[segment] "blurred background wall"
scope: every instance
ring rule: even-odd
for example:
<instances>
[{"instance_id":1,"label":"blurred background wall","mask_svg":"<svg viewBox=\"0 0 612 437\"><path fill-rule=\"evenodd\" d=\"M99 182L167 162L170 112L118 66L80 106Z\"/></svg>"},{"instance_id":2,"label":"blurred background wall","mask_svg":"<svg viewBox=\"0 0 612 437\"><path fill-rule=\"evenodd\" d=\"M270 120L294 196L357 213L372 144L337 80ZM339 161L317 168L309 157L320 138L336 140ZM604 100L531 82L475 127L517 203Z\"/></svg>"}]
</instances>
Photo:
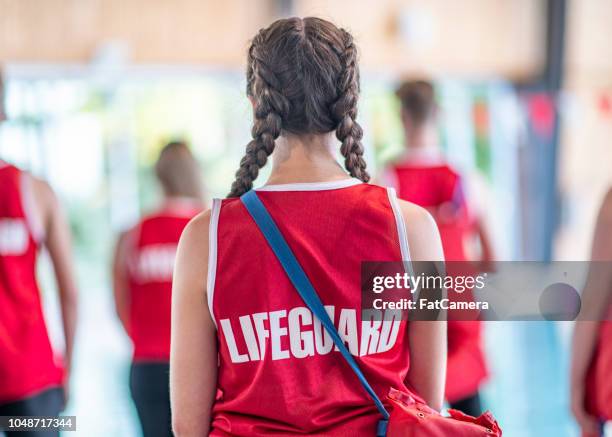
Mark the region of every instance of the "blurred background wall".
<instances>
[{"instance_id":1,"label":"blurred background wall","mask_svg":"<svg viewBox=\"0 0 612 437\"><path fill-rule=\"evenodd\" d=\"M6 74L8 121L0 127L0 156L48 179L60 195L72 222L82 296L82 314L70 412L78 415L79 436L138 436L127 386L130 347L114 315L110 287L110 256L115 236L156 204L159 196L150 167L164 141L186 137L200 161L209 196L225 196L249 135L251 115L244 93L245 54L249 38L275 18L288 15L319 15L352 30L362 53L362 96L360 118L365 130L368 161L374 173L401 150L403 139L393 90L402 77L429 76L436 81L442 113L441 140L452 162L472 178L492 224L500 259L581 260L588 256L596 208L610 183L612 123L612 2L605 0L370 0L357 2L345 0L227 0L223 2L208 0L0 0L0 61ZM500 418L507 436L577 435L567 406L567 323L490 323L486 334L493 375L486 389L486 405ZM59 321L48 264L41 267L49 326L56 334Z\"/></svg>"},{"instance_id":2,"label":"blurred background wall","mask_svg":"<svg viewBox=\"0 0 612 437\"><path fill-rule=\"evenodd\" d=\"M559 257L566 259L580 259L590 251L589 234L594 224L597 209L612 180L611 164L612 159L612 49L609 44L611 31L612 4L606 1L589 0L568 2L568 24L566 75L561 110L564 116L560 150L560 171L559 184L564 200L563 217L555 247ZM587 232L576 232L579 228Z\"/></svg>"},{"instance_id":3,"label":"blurred background wall","mask_svg":"<svg viewBox=\"0 0 612 437\"><path fill-rule=\"evenodd\" d=\"M123 45L129 52L130 63L174 63L185 64L202 63L239 69L244 63L244 51L250 37L273 18L288 13L304 16L315 15L329 18L350 29L359 40L364 67L386 73L426 70L485 75L494 74L516 78L533 76L542 66L544 44L542 24L545 4L543 0L504 0L493 2L485 0L464 0L459 2L406 0L386 0L357 4L348 0L331 1L321 0L266 0L254 2L246 0L230 0L222 2L194 0L161 0L153 2L142 0L51 0L43 2L32 0L2 0L0 53L5 60L29 62L89 63L103 45L114 41Z\"/></svg>"}]
</instances>

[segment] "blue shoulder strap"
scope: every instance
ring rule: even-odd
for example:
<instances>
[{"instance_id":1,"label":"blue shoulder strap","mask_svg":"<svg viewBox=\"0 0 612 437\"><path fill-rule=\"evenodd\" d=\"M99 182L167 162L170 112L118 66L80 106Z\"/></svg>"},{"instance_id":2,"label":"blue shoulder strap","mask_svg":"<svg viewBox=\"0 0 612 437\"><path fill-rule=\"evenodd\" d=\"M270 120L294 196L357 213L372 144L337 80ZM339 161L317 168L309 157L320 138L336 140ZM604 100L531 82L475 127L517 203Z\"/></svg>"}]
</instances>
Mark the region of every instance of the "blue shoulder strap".
<instances>
[{"instance_id":1,"label":"blue shoulder strap","mask_svg":"<svg viewBox=\"0 0 612 437\"><path fill-rule=\"evenodd\" d=\"M374 402L383 419L379 421L377 429L377 437L385 437L389 414L368 382L344 343L324 307L312 284L300 265L277 226L254 190L250 190L241 197L242 202L262 233L278 259L292 283L305 303L313 313L321 322L332 338L335 344L359 380L362 385Z\"/></svg>"}]
</instances>

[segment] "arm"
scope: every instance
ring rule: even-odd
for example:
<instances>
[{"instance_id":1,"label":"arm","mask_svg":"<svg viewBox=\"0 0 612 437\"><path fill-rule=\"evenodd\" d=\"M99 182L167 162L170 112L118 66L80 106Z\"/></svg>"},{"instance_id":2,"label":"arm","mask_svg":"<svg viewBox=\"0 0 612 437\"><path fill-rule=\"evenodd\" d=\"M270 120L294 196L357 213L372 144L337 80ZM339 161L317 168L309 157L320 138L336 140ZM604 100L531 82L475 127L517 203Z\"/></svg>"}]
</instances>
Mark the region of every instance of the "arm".
<instances>
[{"instance_id":1,"label":"arm","mask_svg":"<svg viewBox=\"0 0 612 437\"><path fill-rule=\"evenodd\" d=\"M410 368L407 378L408 383L433 409L440 410L443 404L446 369L447 342L446 337L446 320L438 321L411 321L409 325ZM407 202L400 202L406 226L412 259L416 261L444 261L441 242L437 227L431 215L423 209Z\"/></svg>"},{"instance_id":2,"label":"arm","mask_svg":"<svg viewBox=\"0 0 612 437\"><path fill-rule=\"evenodd\" d=\"M113 291L116 313L126 333L129 333L129 290L127 274L128 257L127 248L127 242L129 238L129 233L122 233L119 237L115 248L112 271L113 279Z\"/></svg>"},{"instance_id":3,"label":"arm","mask_svg":"<svg viewBox=\"0 0 612 437\"><path fill-rule=\"evenodd\" d=\"M471 174L466 177L465 191L468 211L474 216L474 231L478 239L479 249L479 257L476 261L483 263L486 269L492 269L492 264L495 259L495 241L490 237L494 234L490 230L491 228L490 223L491 218L486 206L491 203L491 195L489 187L487 183L480 174Z\"/></svg>"},{"instance_id":4,"label":"arm","mask_svg":"<svg viewBox=\"0 0 612 437\"><path fill-rule=\"evenodd\" d=\"M66 385L70 374L77 318L77 301L78 297L72 263L72 255L70 230L57 198L48 184L32 177L32 188L37 208L40 212L45 235L45 244L51 259L59 293L65 342L65 357Z\"/></svg>"},{"instance_id":5,"label":"arm","mask_svg":"<svg viewBox=\"0 0 612 437\"><path fill-rule=\"evenodd\" d=\"M480 261L484 263L485 265L489 265L494 262L495 257L494 252L492 241L487 227L484 218L478 217L476 224L476 232L479 240L481 251L481 257Z\"/></svg>"},{"instance_id":6,"label":"arm","mask_svg":"<svg viewBox=\"0 0 612 437\"><path fill-rule=\"evenodd\" d=\"M588 370L591 363L597 342L600 323L596 320L601 320L608 308L612 283L612 272L607 264L603 269L600 265L593 264L591 268L582 295L582 307L589 312L585 320L577 321L575 324L572 342L571 381L571 404L572 410L580 426L585 434L599 435L597 421L585 411L585 382ZM612 261L612 189L607 195L600 210L594 234L591 258L594 261Z\"/></svg>"},{"instance_id":7,"label":"arm","mask_svg":"<svg viewBox=\"0 0 612 437\"><path fill-rule=\"evenodd\" d=\"M172 326L170 372L170 385L173 429L176 437L206 436L209 432L212 406L215 398L217 383L217 342L216 329L207 305L206 287L208 260L208 238L210 215L209 211L200 215L190 222L184 231L179 244L174 274L172 297Z\"/></svg>"}]
</instances>

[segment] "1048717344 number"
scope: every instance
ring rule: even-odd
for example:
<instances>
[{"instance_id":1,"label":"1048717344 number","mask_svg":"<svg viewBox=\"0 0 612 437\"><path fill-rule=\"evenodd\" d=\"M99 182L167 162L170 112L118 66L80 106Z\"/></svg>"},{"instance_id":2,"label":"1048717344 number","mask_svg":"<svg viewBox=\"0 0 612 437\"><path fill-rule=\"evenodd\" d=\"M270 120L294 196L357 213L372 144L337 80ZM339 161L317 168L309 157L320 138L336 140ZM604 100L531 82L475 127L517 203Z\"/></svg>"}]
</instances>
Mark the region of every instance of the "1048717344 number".
<instances>
[{"instance_id":1,"label":"1048717344 number","mask_svg":"<svg viewBox=\"0 0 612 437\"><path fill-rule=\"evenodd\" d=\"M0 431L47 431L51 430L64 431L76 431L76 416L0 416Z\"/></svg>"}]
</instances>

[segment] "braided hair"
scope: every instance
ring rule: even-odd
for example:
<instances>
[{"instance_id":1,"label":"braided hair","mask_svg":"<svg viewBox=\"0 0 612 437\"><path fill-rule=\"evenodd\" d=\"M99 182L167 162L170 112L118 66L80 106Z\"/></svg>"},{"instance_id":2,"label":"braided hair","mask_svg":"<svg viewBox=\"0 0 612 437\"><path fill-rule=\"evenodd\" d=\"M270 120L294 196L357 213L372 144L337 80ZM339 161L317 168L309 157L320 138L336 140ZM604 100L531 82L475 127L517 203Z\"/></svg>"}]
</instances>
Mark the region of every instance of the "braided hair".
<instances>
[{"instance_id":1,"label":"braided hair","mask_svg":"<svg viewBox=\"0 0 612 437\"><path fill-rule=\"evenodd\" d=\"M356 120L359 91L359 73L357 61L357 49L350 33L318 17L280 19L259 32L252 41L248 51L247 68L247 94L254 104L254 121L252 129L252 140L248 143L228 197L239 197L253 187L253 183L274 150L276 139L284 132L295 134L321 134L334 131L341 144L340 151L344 159L344 165L350 175L365 182L370 179L363 156L364 150L361 140L364 133Z\"/></svg>"},{"instance_id":2,"label":"braided hair","mask_svg":"<svg viewBox=\"0 0 612 437\"><path fill-rule=\"evenodd\" d=\"M357 102L359 94L359 73L357 63L357 50L352 37L348 32L342 30L344 49L341 55L344 68L338 84L339 97L332 107L333 114L338 123L336 130L336 136L342 143L340 151L345 160L345 167L352 176L366 182L371 179L366 169L366 163L363 157L364 149L361 141L363 134L363 130L356 120L357 112Z\"/></svg>"}]
</instances>

